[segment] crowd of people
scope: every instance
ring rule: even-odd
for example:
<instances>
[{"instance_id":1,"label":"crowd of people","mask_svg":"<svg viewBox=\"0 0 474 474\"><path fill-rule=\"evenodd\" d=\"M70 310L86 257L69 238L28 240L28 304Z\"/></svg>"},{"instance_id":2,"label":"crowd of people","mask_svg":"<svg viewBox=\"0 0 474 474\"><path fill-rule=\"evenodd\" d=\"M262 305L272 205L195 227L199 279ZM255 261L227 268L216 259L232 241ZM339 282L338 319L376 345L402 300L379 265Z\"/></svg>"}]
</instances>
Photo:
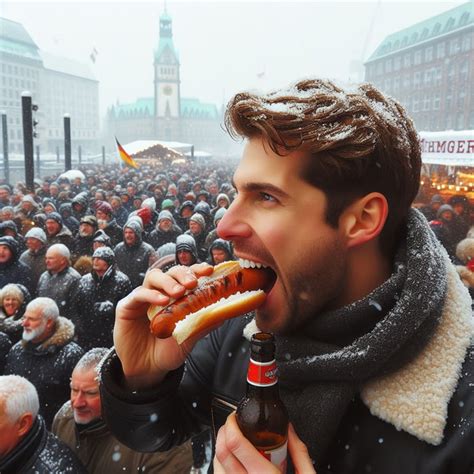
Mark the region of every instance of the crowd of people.
<instances>
[{"instance_id":1,"label":"crowd of people","mask_svg":"<svg viewBox=\"0 0 474 474\"><path fill-rule=\"evenodd\" d=\"M124 470L154 472L189 472L198 455L187 431L196 434L196 424L191 431L176 428L176 435L167 434L162 444L145 446L145 451L164 451L145 454L124 445L116 436L123 428L109 427L104 421L98 375L101 361L108 356L111 367L114 326L118 303L142 285L160 288L152 279L150 269L169 271L179 281L178 269L204 262L213 265L236 258L232 241L239 242L241 255L247 256L244 239L251 238L251 232L230 228L236 213L227 211L238 197L232 182L233 168L220 164L205 166L190 163L171 165L166 168L148 163L135 170L116 165L82 170L85 177L71 180L57 176L45 177L34 190L27 190L22 183L0 185L0 472L120 472ZM424 228L430 227L473 295L474 289L474 225L473 205L462 195L448 199L435 195L410 218L418 233L428 239L432 248L439 249ZM252 193L256 216L262 206L273 206L276 198L269 193L277 187L258 184L266 179L285 184L280 176L275 177L266 165L261 165L262 176L254 177L249 168L241 172L237 186L244 196L239 203L244 216L255 212L241 203ZM299 220L265 222L261 233L271 240L271 233L285 232L288 238L276 251L298 252L299 241L291 242L291 235L308 243L315 229L303 235L301 229L312 224L301 215L302 209L288 205L280 216L298 212ZM272 153L276 170L283 165L278 160L299 150L269 135L262 134L270 145L256 151L257 175L259 159ZM259 134L246 128L269 112L265 108L245 125L233 123L239 133L251 141ZM384 214L383 201L377 196L364 204L366 216ZM340 192L344 181L326 189L323 169L320 176L311 177L325 193ZM194 359L205 357L204 349L212 353L215 347L227 347L224 333L218 333L219 343L211 349L200 345ZM119 395L113 402L115 411L129 410L130 399ZM396 237L386 239L387 253L393 256L399 238L394 226L391 231ZM316 262L332 276L331 264L338 255L331 250L325 263ZM349 336L333 340L329 329L321 327L335 348L342 347ZM358 316L363 326L356 331L359 336L373 324L361 311ZM341 93L328 84L315 88L335 97ZM314 434L301 420L300 426L306 440ZM395 254L402 269L406 257L404 249ZM363 233L370 219L361 219L357 232ZM440 260L428 251L427 256L433 259L433 276ZM393 363L380 356L380 374L385 373L384 365ZM309 269L300 282L303 288L311 278ZM119 385L108 376L109 386L120 392ZM165 416L162 405L150 418ZM340 211L351 203L334 200ZM428 340L434 325L419 335ZM378 171L367 169L368 176L376 180ZM121 420L132 433L135 428L132 422ZM353 197L362 193L349 190L341 193ZM290 343L287 354L300 353ZM310 455L322 456L322 451L310 449ZM372 189L368 177L365 185L364 191ZM183 386L189 390L189 372ZM409 351L414 358L418 349L411 347ZM388 204L393 207L400 206L395 200ZM217 226L222 221L222 229L217 235ZM406 196L408 208L413 197ZM310 249L301 247L303 255ZM368 305L377 309L378 302Z\"/></svg>"}]
</instances>

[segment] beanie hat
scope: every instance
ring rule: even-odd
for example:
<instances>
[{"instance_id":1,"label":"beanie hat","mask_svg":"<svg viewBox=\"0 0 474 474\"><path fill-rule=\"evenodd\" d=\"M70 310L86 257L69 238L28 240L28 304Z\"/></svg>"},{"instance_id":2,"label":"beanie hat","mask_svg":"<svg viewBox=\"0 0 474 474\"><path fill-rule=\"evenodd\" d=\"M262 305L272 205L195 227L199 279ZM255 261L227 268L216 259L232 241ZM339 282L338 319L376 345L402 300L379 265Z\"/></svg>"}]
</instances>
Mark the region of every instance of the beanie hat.
<instances>
[{"instance_id":1,"label":"beanie hat","mask_svg":"<svg viewBox=\"0 0 474 474\"><path fill-rule=\"evenodd\" d=\"M155 211L156 209L156 200L153 198L152 197L145 199L142 203L142 208L144 207L148 208L152 211Z\"/></svg>"},{"instance_id":2,"label":"beanie hat","mask_svg":"<svg viewBox=\"0 0 474 474\"><path fill-rule=\"evenodd\" d=\"M38 207L38 204L31 195L28 194L24 196L23 197L21 202L27 202L31 203L34 207Z\"/></svg>"},{"instance_id":3,"label":"beanie hat","mask_svg":"<svg viewBox=\"0 0 474 474\"><path fill-rule=\"evenodd\" d=\"M191 235L187 234L182 234L177 237L176 242L176 253L177 253L182 250L190 251L193 255L197 256L197 249L195 240Z\"/></svg>"},{"instance_id":4,"label":"beanie hat","mask_svg":"<svg viewBox=\"0 0 474 474\"><path fill-rule=\"evenodd\" d=\"M158 218L158 222L159 222L164 219L167 219L173 222L174 224L174 219L171 213L168 210L164 210L160 212Z\"/></svg>"},{"instance_id":5,"label":"beanie hat","mask_svg":"<svg viewBox=\"0 0 474 474\"><path fill-rule=\"evenodd\" d=\"M196 213L192 215L189 220L198 223L201 227L202 230L204 230L206 226L204 217L200 214L198 213Z\"/></svg>"},{"instance_id":6,"label":"beanie hat","mask_svg":"<svg viewBox=\"0 0 474 474\"><path fill-rule=\"evenodd\" d=\"M96 217L92 215L85 215L87 216L83 216L80 220L80 224L84 223L87 224L88 224L96 228L98 227L98 225Z\"/></svg>"},{"instance_id":7,"label":"beanie hat","mask_svg":"<svg viewBox=\"0 0 474 474\"><path fill-rule=\"evenodd\" d=\"M447 204L444 204L438 209L437 213L437 217L440 218L443 213L447 211L451 212L454 216L454 210L451 205Z\"/></svg>"},{"instance_id":8,"label":"beanie hat","mask_svg":"<svg viewBox=\"0 0 474 474\"><path fill-rule=\"evenodd\" d=\"M442 196L438 194L436 194L432 196L431 200L431 204L435 203L439 203L444 204L444 200Z\"/></svg>"},{"instance_id":9,"label":"beanie hat","mask_svg":"<svg viewBox=\"0 0 474 474\"><path fill-rule=\"evenodd\" d=\"M63 220L61 216L58 212L52 212L46 215L46 221L49 220L53 220L60 224L62 227L63 223Z\"/></svg>"},{"instance_id":10,"label":"beanie hat","mask_svg":"<svg viewBox=\"0 0 474 474\"><path fill-rule=\"evenodd\" d=\"M176 252L176 244L172 242L168 242L160 246L157 250L157 254L158 258L161 258L168 255L172 255L174 256Z\"/></svg>"},{"instance_id":11,"label":"beanie hat","mask_svg":"<svg viewBox=\"0 0 474 474\"><path fill-rule=\"evenodd\" d=\"M212 256L211 252L213 248L214 249L219 249L223 250L228 254L229 258L233 259L233 253L232 249L231 244L230 242L220 238L217 238L210 246L209 251Z\"/></svg>"},{"instance_id":12,"label":"beanie hat","mask_svg":"<svg viewBox=\"0 0 474 474\"><path fill-rule=\"evenodd\" d=\"M126 222L127 225L130 222L134 222L139 225L142 231L143 231L143 222L141 217L137 215L137 211L134 211L134 212L130 214Z\"/></svg>"},{"instance_id":13,"label":"beanie hat","mask_svg":"<svg viewBox=\"0 0 474 474\"><path fill-rule=\"evenodd\" d=\"M143 229L142 225L140 223L137 219L138 218L132 218L127 221L123 229L128 228L132 229L137 236L141 236Z\"/></svg>"},{"instance_id":14,"label":"beanie hat","mask_svg":"<svg viewBox=\"0 0 474 474\"><path fill-rule=\"evenodd\" d=\"M115 254L113 250L111 248L107 247L98 247L94 252L92 256L92 258L98 258L105 261L109 266L114 264L115 262Z\"/></svg>"},{"instance_id":15,"label":"beanie hat","mask_svg":"<svg viewBox=\"0 0 474 474\"><path fill-rule=\"evenodd\" d=\"M217 225L217 221L221 219L223 217L227 210L226 208L222 207L217 210L214 216L214 220L213 221L215 226Z\"/></svg>"},{"instance_id":16,"label":"beanie hat","mask_svg":"<svg viewBox=\"0 0 474 474\"><path fill-rule=\"evenodd\" d=\"M3 235L5 229L9 229L15 232L16 235L18 232L18 228L16 224L13 220L7 220L0 223L0 235Z\"/></svg>"},{"instance_id":17,"label":"beanie hat","mask_svg":"<svg viewBox=\"0 0 474 474\"><path fill-rule=\"evenodd\" d=\"M207 202L204 202L202 201L197 203L194 209L194 211L199 213L203 215L204 217L209 216L210 216L211 213L210 206Z\"/></svg>"},{"instance_id":18,"label":"beanie hat","mask_svg":"<svg viewBox=\"0 0 474 474\"><path fill-rule=\"evenodd\" d=\"M107 246L109 246L111 245L111 241L109 236L101 229L94 234L94 238L93 241L95 242L99 242L103 243Z\"/></svg>"},{"instance_id":19,"label":"beanie hat","mask_svg":"<svg viewBox=\"0 0 474 474\"><path fill-rule=\"evenodd\" d=\"M25 239L32 238L36 239L44 244L48 243L47 242L47 237L43 229L42 229L38 227L33 227L26 233L25 238Z\"/></svg>"},{"instance_id":20,"label":"beanie hat","mask_svg":"<svg viewBox=\"0 0 474 474\"><path fill-rule=\"evenodd\" d=\"M138 210L137 211L136 215L140 217L142 220L144 226L146 226L151 222L152 218L152 213L153 211L148 207L143 207Z\"/></svg>"},{"instance_id":21,"label":"beanie hat","mask_svg":"<svg viewBox=\"0 0 474 474\"><path fill-rule=\"evenodd\" d=\"M112 207L111 206L108 202L99 200L98 202L97 200L95 207L96 211L100 211L106 214L111 215L112 215L113 211Z\"/></svg>"},{"instance_id":22,"label":"beanie hat","mask_svg":"<svg viewBox=\"0 0 474 474\"><path fill-rule=\"evenodd\" d=\"M161 205L161 209L164 210L171 208L174 208L174 204L172 200L170 199L164 199Z\"/></svg>"}]
</instances>

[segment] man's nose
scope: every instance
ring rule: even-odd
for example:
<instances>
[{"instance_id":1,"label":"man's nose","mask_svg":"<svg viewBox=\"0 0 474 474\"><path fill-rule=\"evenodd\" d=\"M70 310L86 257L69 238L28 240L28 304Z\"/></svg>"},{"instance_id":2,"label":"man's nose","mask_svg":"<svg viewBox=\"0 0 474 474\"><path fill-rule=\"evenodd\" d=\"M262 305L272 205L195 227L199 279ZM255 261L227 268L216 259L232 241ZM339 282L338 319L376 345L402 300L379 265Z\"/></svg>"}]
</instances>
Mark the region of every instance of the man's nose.
<instances>
[{"instance_id":1,"label":"man's nose","mask_svg":"<svg viewBox=\"0 0 474 474\"><path fill-rule=\"evenodd\" d=\"M219 222L217 228L217 233L220 238L230 241L237 238L247 238L251 236L252 231L250 226L247 222L247 215L245 211L236 200L232 203Z\"/></svg>"}]
</instances>

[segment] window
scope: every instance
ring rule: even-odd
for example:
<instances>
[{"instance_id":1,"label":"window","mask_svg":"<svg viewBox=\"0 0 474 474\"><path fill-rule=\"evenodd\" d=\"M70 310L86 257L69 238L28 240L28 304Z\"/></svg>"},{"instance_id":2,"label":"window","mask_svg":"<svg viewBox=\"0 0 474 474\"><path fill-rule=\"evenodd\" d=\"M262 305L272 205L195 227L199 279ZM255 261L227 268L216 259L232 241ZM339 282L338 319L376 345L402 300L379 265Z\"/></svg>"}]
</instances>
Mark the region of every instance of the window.
<instances>
[{"instance_id":1,"label":"window","mask_svg":"<svg viewBox=\"0 0 474 474\"><path fill-rule=\"evenodd\" d=\"M385 61L385 71L386 73L390 73L392 70L392 59L390 58Z\"/></svg>"},{"instance_id":2,"label":"window","mask_svg":"<svg viewBox=\"0 0 474 474\"><path fill-rule=\"evenodd\" d=\"M469 74L469 63L464 61L460 67L459 74L459 78L461 82L466 82L468 78Z\"/></svg>"},{"instance_id":3,"label":"window","mask_svg":"<svg viewBox=\"0 0 474 474\"><path fill-rule=\"evenodd\" d=\"M471 36L469 35L465 35L462 39L462 43L461 48L463 52L469 51L471 48Z\"/></svg>"},{"instance_id":4,"label":"window","mask_svg":"<svg viewBox=\"0 0 474 474\"><path fill-rule=\"evenodd\" d=\"M459 38L455 38L449 41L449 54L453 55L459 52L460 47L459 44Z\"/></svg>"},{"instance_id":5,"label":"window","mask_svg":"<svg viewBox=\"0 0 474 474\"><path fill-rule=\"evenodd\" d=\"M469 12L465 12L461 17L461 18L459 22L459 26L463 26L467 24L470 16Z\"/></svg>"},{"instance_id":6,"label":"window","mask_svg":"<svg viewBox=\"0 0 474 474\"><path fill-rule=\"evenodd\" d=\"M393 67L394 71L396 71L400 70L401 64L401 58L402 57L398 56L396 58L395 56Z\"/></svg>"},{"instance_id":7,"label":"window","mask_svg":"<svg viewBox=\"0 0 474 474\"><path fill-rule=\"evenodd\" d=\"M445 55L445 43L443 42L437 44L437 59L443 58Z\"/></svg>"},{"instance_id":8,"label":"window","mask_svg":"<svg viewBox=\"0 0 474 474\"><path fill-rule=\"evenodd\" d=\"M425 71L424 76L424 85L428 87L430 87L432 82L433 73L433 69L429 69Z\"/></svg>"},{"instance_id":9,"label":"window","mask_svg":"<svg viewBox=\"0 0 474 474\"><path fill-rule=\"evenodd\" d=\"M411 55L410 53L406 53L403 58L403 66L406 67L410 67L411 65Z\"/></svg>"},{"instance_id":10,"label":"window","mask_svg":"<svg viewBox=\"0 0 474 474\"><path fill-rule=\"evenodd\" d=\"M424 96L423 105L423 110L425 111L429 111L430 109L431 102L431 98L429 94L425 94Z\"/></svg>"},{"instance_id":11,"label":"window","mask_svg":"<svg viewBox=\"0 0 474 474\"><path fill-rule=\"evenodd\" d=\"M437 35L440 31L441 29L441 25L438 21L438 23L436 23L433 29L433 35Z\"/></svg>"},{"instance_id":12,"label":"window","mask_svg":"<svg viewBox=\"0 0 474 474\"><path fill-rule=\"evenodd\" d=\"M415 72L414 75L414 80L413 84L415 89L420 87L421 83L421 72Z\"/></svg>"},{"instance_id":13,"label":"window","mask_svg":"<svg viewBox=\"0 0 474 474\"><path fill-rule=\"evenodd\" d=\"M458 130L462 130L464 127L464 113L460 112L462 113L458 113L456 117L456 129Z\"/></svg>"},{"instance_id":14,"label":"window","mask_svg":"<svg viewBox=\"0 0 474 474\"><path fill-rule=\"evenodd\" d=\"M452 95L450 94L445 96L445 110L447 110L451 109L452 103Z\"/></svg>"},{"instance_id":15,"label":"window","mask_svg":"<svg viewBox=\"0 0 474 474\"><path fill-rule=\"evenodd\" d=\"M442 69L441 67L437 67L436 69L435 67L435 77L434 81L435 81L434 85L436 86L440 86L442 83Z\"/></svg>"},{"instance_id":16,"label":"window","mask_svg":"<svg viewBox=\"0 0 474 474\"><path fill-rule=\"evenodd\" d=\"M433 48L432 46L425 48L425 62L428 62L433 60Z\"/></svg>"},{"instance_id":17,"label":"window","mask_svg":"<svg viewBox=\"0 0 474 474\"><path fill-rule=\"evenodd\" d=\"M422 51L420 50L416 51L415 50L414 59L414 64L417 65L421 64L422 56Z\"/></svg>"},{"instance_id":18,"label":"window","mask_svg":"<svg viewBox=\"0 0 474 474\"><path fill-rule=\"evenodd\" d=\"M413 100L413 112L418 112L419 110L419 99L417 95L416 94Z\"/></svg>"},{"instance_id":19,"label":"window","mask_svg":"<svg viewBox=\"0 0 474 474\"><path fill-rule=\"evenodd\" d=\"M427 29L429 28L424 28L421 34L420 39L421 40L423 40L427 38L429 30Z\"/></svg>"},{"instance_id":20,"label":"window","mask_svg":"<svg viewBox=\"0 0 474 474\"><path fill-rule=\"evenodd\" d=\"M446 31L452 29L454 26L455 22L454 18L450 17L446 24L445 29Z\"/></svg>"},{"instance_id":21,"label":"window","mask_svg":"<svg viewBox=\"0 0 474 474\"><path fill-rule=\"evenodd\" d=\"M438 93L434 96L433 101L433 110L439 110L440 108L440 102L441 102L439 93Z\"/></svg>"}]
</instances>

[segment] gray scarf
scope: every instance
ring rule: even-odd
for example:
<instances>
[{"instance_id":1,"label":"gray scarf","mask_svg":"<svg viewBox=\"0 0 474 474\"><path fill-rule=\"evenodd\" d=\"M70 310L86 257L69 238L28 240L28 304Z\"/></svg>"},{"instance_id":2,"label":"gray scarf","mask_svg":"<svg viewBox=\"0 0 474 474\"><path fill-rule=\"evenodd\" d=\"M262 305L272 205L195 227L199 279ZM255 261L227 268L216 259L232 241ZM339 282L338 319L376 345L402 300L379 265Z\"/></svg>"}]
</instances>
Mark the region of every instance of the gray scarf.
<instances>
[{"instance_id":1,"label":"gray scarf","mask_svg":"<svg viewBox=\"0 0 474 474\"><path fill-rule=\"evenodd\" d=\"M408 228L405 241L401 244L396 256L391 277L365 298L338 310L320 314L295 335L277 337L277 361L279 369L280 392L296 430L307 446L310 454L318 467L324 461L324 455L337 430L344 413L364 382L397 369L405 364L420 352L429 340L439 321L447 288L446 269L442 251L436 238L429 228L424 217L417 210L411 210L408 219Z\"/></svg>"}]
</instances>

